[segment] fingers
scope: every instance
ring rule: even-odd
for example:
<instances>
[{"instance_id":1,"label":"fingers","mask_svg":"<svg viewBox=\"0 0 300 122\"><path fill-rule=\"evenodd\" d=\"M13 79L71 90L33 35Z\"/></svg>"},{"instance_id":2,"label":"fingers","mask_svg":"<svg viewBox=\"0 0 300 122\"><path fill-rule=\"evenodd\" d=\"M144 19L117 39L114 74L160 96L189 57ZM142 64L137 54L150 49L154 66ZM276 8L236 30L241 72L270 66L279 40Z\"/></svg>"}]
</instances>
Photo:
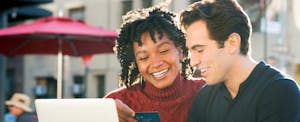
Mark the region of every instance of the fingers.
<instances>
[{"instance_id":1,"label":"fingers","mask_svg":"<svg viewBox=\"0 0 300 122\"><path fill-rule=\"evenodd\" d=\"M117 108L119 119L120 122L137 122L134 117L134 113L135 113L132 109L121 101L122 100L116 99L115 101Z\"/></svg>"}]
</instances>

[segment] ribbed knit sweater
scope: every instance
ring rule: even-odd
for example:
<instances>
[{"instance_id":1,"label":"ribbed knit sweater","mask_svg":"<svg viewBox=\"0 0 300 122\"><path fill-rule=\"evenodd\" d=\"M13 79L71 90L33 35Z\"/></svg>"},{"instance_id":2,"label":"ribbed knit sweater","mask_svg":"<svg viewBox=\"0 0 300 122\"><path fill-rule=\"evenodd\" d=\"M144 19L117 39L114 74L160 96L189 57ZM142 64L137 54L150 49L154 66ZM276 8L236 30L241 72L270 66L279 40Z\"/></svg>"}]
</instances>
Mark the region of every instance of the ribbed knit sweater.
<instances>
[{"instance_id":1,"label":"ribbed knit sweater","mask_svg":"<svg viewBox=\"0 0 300 122\"><path fill-rule=\"evenodd\" d=\"M158 111L161 121L162 122L186 122L189 108L198 91L205 84L204 81L198 81L182 80L179 74L178 76L172 85L166 88L162 89L158 89L149 82L145 81L145 87L142 89L138 83L129 88L121 88L111 92L104 98L110 98L119 99L126 104L136 112L141 112Z\"/></svg>"}]
</instances>

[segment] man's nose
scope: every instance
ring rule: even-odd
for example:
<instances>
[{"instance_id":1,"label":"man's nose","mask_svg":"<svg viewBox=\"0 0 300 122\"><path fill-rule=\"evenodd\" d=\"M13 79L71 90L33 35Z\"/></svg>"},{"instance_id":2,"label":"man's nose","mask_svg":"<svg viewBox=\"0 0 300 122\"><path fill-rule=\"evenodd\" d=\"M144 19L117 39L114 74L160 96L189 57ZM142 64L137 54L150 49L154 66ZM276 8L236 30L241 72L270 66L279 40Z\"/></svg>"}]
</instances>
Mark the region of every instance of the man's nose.
<instances>
[{"instance_id":1,"label":"man's nose","mask_svg":"<svg viewBox=\"0 0 300 122\"><path fill-rule=\"evenodd\" d=\"M193 67L197 66L200 62L200 57L195 55L194 53L190 53L190 65Z\"/></svg>"}]
</instances>

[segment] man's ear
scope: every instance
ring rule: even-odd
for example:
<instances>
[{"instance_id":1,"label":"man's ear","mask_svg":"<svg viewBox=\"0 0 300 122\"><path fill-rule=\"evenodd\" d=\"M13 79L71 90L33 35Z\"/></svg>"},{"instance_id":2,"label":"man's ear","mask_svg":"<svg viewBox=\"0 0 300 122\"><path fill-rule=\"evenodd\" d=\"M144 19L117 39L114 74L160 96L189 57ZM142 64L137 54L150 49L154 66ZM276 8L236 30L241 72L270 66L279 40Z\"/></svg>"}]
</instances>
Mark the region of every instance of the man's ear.
<instances>
[{"instance_id":1,"label":"man's ear","mask_svg":"<svg viewBox=\"0 0 300 122\"><path fill-rule=\"evenodd\" d=\"M225 47L230 54L236 53L240 53L240 49L241 41L240 35L237 33L231 33L228 37L227 41L226 39L224 46L225 44Z\"/></svg>"}]
</instances>

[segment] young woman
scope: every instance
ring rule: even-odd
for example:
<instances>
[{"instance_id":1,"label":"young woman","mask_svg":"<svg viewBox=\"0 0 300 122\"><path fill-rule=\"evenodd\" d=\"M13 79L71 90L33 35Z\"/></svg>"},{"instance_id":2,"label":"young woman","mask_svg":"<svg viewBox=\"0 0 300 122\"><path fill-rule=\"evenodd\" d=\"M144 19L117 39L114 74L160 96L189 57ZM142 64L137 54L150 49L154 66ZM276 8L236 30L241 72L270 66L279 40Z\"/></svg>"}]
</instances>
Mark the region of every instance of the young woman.
<instances>
[{"instance_id":1,"label":"young woman","mask_svg":"<svg viewBox=\"0 0 300 122\"><path fill-rule=\"evenodd\" d=\"M142 112L157 111L162 122L182 122L186 121L189 108L198 90L204 85L204 81L196 81L186 80L191 73L191 68L189 64L188 51L185 45L185 37L181 30L178 29L175 22L175 14L163 9L162 7L152 7L154 8L143 9L139 9L128 12L123 18L124 19L119 36L116 42L115 50L122 68L120 76L120 84L125 87L116 90L108 94L105 98L114 98L116 101L120 121L135 121L134 116L134 112Z\"/></svg>"}]
</instances>

